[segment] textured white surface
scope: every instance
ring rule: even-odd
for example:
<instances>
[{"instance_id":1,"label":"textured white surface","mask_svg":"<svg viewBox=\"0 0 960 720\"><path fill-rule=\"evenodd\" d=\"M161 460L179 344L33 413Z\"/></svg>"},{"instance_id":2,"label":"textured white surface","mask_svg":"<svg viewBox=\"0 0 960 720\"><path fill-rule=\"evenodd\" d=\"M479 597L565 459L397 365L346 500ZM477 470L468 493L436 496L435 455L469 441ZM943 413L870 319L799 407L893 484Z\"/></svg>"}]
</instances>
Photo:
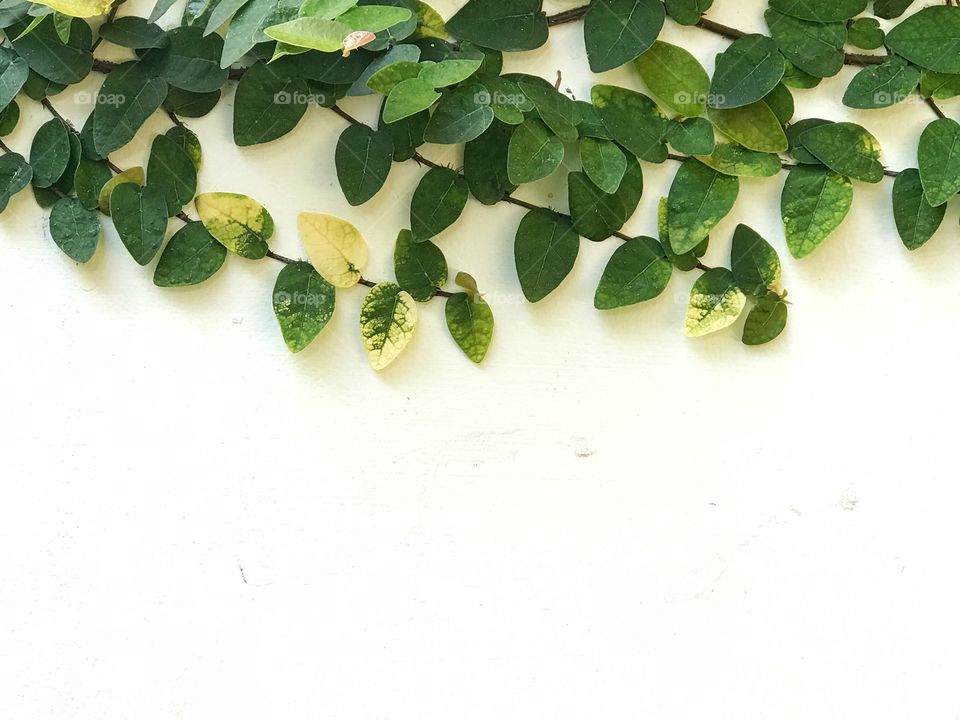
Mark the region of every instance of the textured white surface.
<instances>
[{"instance_id":1,"label":"textured white surface","mask_svg":"<svg viewBox=\"0 0 960 720\"><path fill-rule=\"evenodd\" d=\"M0 219L2 310L0 566L0 714L5 718L234 718L953 718L960 716L955 439L959 249L957 203L928 247L908 255L893 230L889 182L857 186L854 209L839 234L803 263L788 259L778 221L780 180L745 180L737 208L714 234L707 262L725 264L735 223L745 221L772 240L784 257L784 282L794 303L787 334L769 348L747 349L732 331L694 342L682 337L684 303L694 276L677 275L664 297L640 307L604 315L592 310L592 292L613 245L584 243L576 269L560 291L536 307L521 303L512 257L513 233L523 211L470 203L463 219L439 240L452 266L475 274L497 314L495 342L483 367L474 367L448 339L440 303L423 306L418 334L405 356L381 376L367 368L357 328L362 289L342 292L332 324L306 352L292 357L281 341L268 299L279 265L231 257L216 279L195 289L161 290L109 232L90 265L77 268L45 236L43 215L24 191ZM372 248L370 277L391 278L392 244L421 171L413 162L394 166L387 189L365 208L350 209L335 184L332 151L343 121L314 107L293 134L267 146L238 150L230 140L232 90L214 114L189 123L205 144L201 189L244 192L264 202L277 220L276 250L297 256L296 212L315 209L344 216L363 230ZM799 116L854 117L881 138L889 167L910 166L930 110L916 105L847 114L838 105L852 68L814 90L797 92ZM541 51L508 56L508 69L563 76L563 86L583 98L597 79L640 88L627 69L590 77L577 24L558 28ZM629 231L653 234L657 204L676 168L645 166L646 192ZM761 1L719 0L710 17L749 30L764 30ZM693 50L709 69L724 40L668 23L663 37ZM146 162L146 140L169 125L158 115L133 145L113 158L123 166ZM44 111L24 101L25 120L7 144L24 153ZM522 196L566 205L560 173ZM89 110L69 100L95 90L95 76L54 101L75 120ZM345 102L349 111L372 118L375 102ZM426 155L459 163L445 148L426 147ZM436 3L448 18L457 2Z\"/></svg>"}]
</instances>

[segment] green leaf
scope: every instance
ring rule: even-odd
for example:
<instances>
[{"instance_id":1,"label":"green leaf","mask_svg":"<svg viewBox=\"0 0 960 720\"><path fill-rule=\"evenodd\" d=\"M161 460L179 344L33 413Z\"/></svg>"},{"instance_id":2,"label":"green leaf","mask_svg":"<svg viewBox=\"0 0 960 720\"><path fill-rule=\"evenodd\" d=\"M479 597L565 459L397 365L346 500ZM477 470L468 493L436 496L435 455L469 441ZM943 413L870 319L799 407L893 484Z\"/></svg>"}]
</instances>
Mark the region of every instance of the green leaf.
<instances>
[{"instance_id":1,"label":"green leaf","mask_svg":"<svg viewBox=\"0 0 960 720\"><path fill-rule=\"evenodd\" d=\"M53 205L49 220L51 236L63 252L74 261L82 263L86 262L93 256L99 240L101 227L97 213L85 208L77 197L62 197Z\"/></svg>"},{"instance_id":2,"label":"green leaf","mask_svg":"<svg viewBox=\"0 0 960 720\"><path fill-rule=\"evenodd\" d=\"M202 161L202 149L198 137L191 131L185 127L175 126L167 131L165 135L172 140L187 153L191 160L195 170L199 171Z\"/></svg>"},{"instance_id":3,"label":"green leaf","mask_svg":"<svg viewBox=\"0 0 960 720\"><path fill-rule=\"evenodd\" d=\"M888 19L892 19L901 16L913 2L913 0L874 0L873 8L876 15L881 18Z\"/></svg>"},{"instance_id":4,"label":"green leaf","mask_svg":"<svg viewBox=\"0 0 960 720\"><path fill-rule=\"evenodd\" d=\"M126 16L106 23L99 28L100 37L109 42L119 46L134 49L147 49L163 47L168 41L166 34L162 28L146 19L134 16Z\"/></svg>"},{"instance_id":5,"label":"green leaf","mask_svg":"<svg viewBox=\"0 0 960 720\"><path fill-rule=\"evenodd\" d=\"M858 15L864 11L867 5L867 0L770 0L769 5L773 9L790 16L815 23L825 23L845 21Z\"/></svg>"},{"instance_id":6,"label":"green leaf","mask_svg":"<svg viewBox=\"0 0 960 720\"><path fill-rule=\"evenodd\" d=\"M786 67L784 77L782 81L784 85L790 88L805 89L810 89L816 87L822 82L822 78L816 77L801 70L788 61Z\"/></svg>"},{"instance_id":7,"label":"green leaf","mask_svg":"<svg viewBox=\"0 0 960 720\"><path fill-rule=\"evenodd\" d=\"M378 33L413 18L413 12L405 7L400 7L385 5L367 5L359 7L353 7L337 17L337 21L349 27L351 31L363 31Z\"/></svg>"},{"instance_id":8,"label":"green leaf","mask_svg":"<svg viewBox=\"0 0 960 720\"><path fill-rule=\"evenodd\" d=\"M539 0L511 0L507 2L500 0L469 0L446 24L447 30L461 40L468 40L482 47L512 52L536 49L546 43L548 35L546 16L541 10Z\"/></svg>"},{"instance_id":9,"label":"green leaf","mask_svg":"<svg viewBox=\"0 0 960 720\"><path fill-rule=\"evenodd\" d=\"M533 109L532 103L523 92L518 84L499 76L484 76L482 81L491 98L490 104L498 121L511 125L519 125L525 120L524 113Z\"/></svg>"},{"instance_id":10,"label":"green leaf","mask_svg":"<svg viewBox=\"0 0 960 720\"><path fill-rule=\"evenodd\" d=\"M161 192L165 199L169 216L174 217L188 203L193 199L197 189L197 172L192 158L177 141L165 135L157 135L152 143L147 170L147 182L149 186Z\"/></svg>"},{"instance_id":11,"label":"green leaf","mask_svg":"<svg viewBox=\"0 0 960 720\"><path fill-rule=\"evenodd\" d=\"M777 175L781 169L781 161L778 155L767 153L760 153L735 145L722 143L717 145L711 155L698 155L697 160L723 174L739 177L771 177Z\"/></svg>"},{"instance_id":12,"label":"green leaf","mask_svg":"<svg viewBox=\"0 0 960 720\"><path fill-rule=\"evenodd\" d=\"M546 209L536 209L528 212L522 219L516 234L514 251L517 271L522 291L527 300L532 303L538 302L554 291L572 270L579 251L580 240L570 221L567 217Z\"/></svg>"},{"instance_id":13,"label":"green leaf","mask_svg":"<svg viewBox=\"0 0 960 720\"><path fill-rule=\"evenodd\" d=\"M70 37L73 17L69 15L65 15L59 12L53 12L53 21L55 30L62 43L68 43Z\"/></svg>"},{"instance_id":14,"label":"green leaf","mask_svg":"<svg viewBox=\"0 0 960 720\"><path fill-rule=\"evenodd\" d=\"M70 155L65 169L60 178L56 181L52 187L53 191L58 194L68 195L72 194L74 190L75 176L82 154L82 147L81 142L77 133L71 130L67 132L70 145Z\"/></svg>"},{"instance_id":15,"label":"green leaf","mask_svg":"<svg viewBox=\"0 0 960 720\"><path fill-rule=\"evenodd\" d=\"M818 125L807 130L799 137L799 141L805 149L829 168L844 176L870 183L881 182L884 176L884 170L879 160L881 150L878 140L860 125L847 122Z\"/></svg>"},{"instance_id":16,"label":"green leaf","mask_svg":"<svg viewBox=\"0 0 960 720\"><path fill-rule=\"evenodd\" d=\"M483 204L492 205L500 201L506 193L512 192L516 186L510 182L508 175L508 150L513 128L495 121L481 136L467 143L464 149L464 174L471 194Z\"/></svg>"},{"instance_id":17,"label":"green leaf","mask_svg":"<svg viewBox=\"0 0 960 720\"><path fill-rule=\"evenodd\" d=\"M910 250L918 249L928 241L940 227L946 214L946 203L935 207L930 204L924 195L920 172L913 168L902 171L896 178L893 185L893 206L894 216L899 235L905 247Z\"/></svg>"},{"instance_id":18,"label":"green leaf","mask_svg":"<svg viewBox=\"0 0 960 720\"><path fill-rule=\"evenodd\" d=\"M635 212L643 193L643 176L642 169L638 161L633 158L628 158L627 163L627 169L621 182L620 186L615 194L619 198L623 205L626 213L626 217L630 218Z\"/></svg>"},{"instance_id":19,"label":"green leaf","mask_svg":"<svg viewBox=\"0 0 960 720\"><path fill-rule=\"evenodd\" d=\"M437 235L454 223L460 216L466 204L468 193L468 184L463 176L449 168L433 167L423 176L412 197L410 212L411 230L416 242L427 240Z\"/></svg>"},{"instance_id":20,"label":"green leaf","mask_svg":"<svg viewBox=\"0 0 960 720\"><path fill-rule=\"evenodd\" d=\"M621 229L628 218L627 210L618 195L605 193L590 181L586 174L579 172L573 172L568 175L568 194L571 220L576 231L582 236L594 242L603 241Z\"/></svg>"},{"instance_id":21,"label":"green leaf","mask_svg":"<svg viewBox=\"0 0 960 720\"><path fill-rule=\"evenodd\" d=\"M462 82L473 75L480 67L482 60L470 59L447 59L435 64L423 66L419 76L436 88L451 86Z\"/></svg>"},{"instance_id":22,"label":"green leaf","mask_svg":"<svg viewBox=\"0 0 960 720\"><path fill-rule=\"evenodd\" d=\"M665 6L667 14L680 25L696 25L699 21L703 13L707 11L713 4L713 0L665 0Z\"/></svg>"},{"instance_id":23,"label":"green leaf","mask_svg":"<svg viewBox=\"0 0 960 720\"><path fill-rule=\"evenodd\" d=\"M575 142L578 137L576 113L576 105L572 100L561 93L548 82L542 78L528 75L511 76L516 79L523 96L532 103L542 121L564 142Z\"/></svg>"},{"instance_id":24,"label":"green leaf","mask_svg":"<svg viewBox=\"0 0 960 720\"><path fill-rule=\"evenodd\" d=\"M163 108L181 117L195 118L205 116L214 108L221 98L221 90L216 90L209 93L194 93L176 88L169 88L167 95L163 102Z\"/></svg>"},{"instance_id":25,"label":"green leaf","mask_svg":"<svg viewBox=\"0 0 960 720\"><path fill-rule=\"evenodd\" d=\"M887 33L886 45L890 50L922 68L939 72L953 74L960 74L960 7L942 5L925 8L907 18Z\"/></svg>"},{"instance_id":26,"label":"green leaf","mask_svg":"<svg viewBox=\"0 0 960 720\"><path fill-rule=\"evenodd\" d=\"M110 198L114 189L118 186L125 183L133 183L142 186L145 182L145 173L142 167L136 166L129 168L107 180L102 186L99 195L98 201L101 212L109 216L110 212Z\"/></svg>"},{"instance_id":27,"label":"green leaf","mask_svg":"<svg viewBox=\"0 0 960 720\"><path fill-rule=\"evenodd\" d=\"M383 186L391 167L394 149L392 141L387 134L375 131L365 125L351 125L340 135L335 154L335 162L340 186L348 202L352 205L360 205L371 199Z\"/></svg>"},{"instance_id":28,"label":"green leaf","mask_svg":"<svg viewBox=\"0 0 960 720\"><path fill-rule=\"evenodd\" d=\"M920 80L920 72L900 58L892 57L881 65L865 68L853 78L843 97L843 105L858 109L876 109L885 108L904 101L917 87Z\"/></svg>"},{"instance_id":29,"label":"green leaf","mask_svg":"<svg viewBox=\"0 0 960 720\"><path fill-rule=\"evenodd\" d=\"M611 257L603 273L595 294L594 305L597 309L606 310L623 307L643 302L659 296L666 288L672 274L672 266L666 257L660 244L654 239L642 236L627 241L617 249Z\"/></svg>"},{"instance_id":30,"label":"green leaf","mask_svg":"<svg viewBox=\"0 0 960 720\"><path fill-rule=\"evenodd\" d=\"M152 76L139 62L122 63L110 73L100 89L91 118L93 147L97 155L102 158L123 147L131 141L141 127L161 105L167 93L167 85L164 80Z\"/></svg>"},{"instance_id":31,"label":"green leaf","mask_svg":"<svg viewBox=\"0 0 960 720\"><path fill-rule=\"evenodd\" d=\"M671 121L665 138L674 149L681 153L689 155L707 155L713 152L716 147L716 142L714 128L711 122L705 118L697 117L695 118L688 118L680 122Z\"/></svg>"},{"instance_id":32,"label":"green leaf","mask_svg":"<svg viewBox=\"0 0 960 720\"><path fill-rule=\"evenodd\" d=\"M44 23L34 29L30 34L11 41L14 50L29 66L35 72L50 81L64 85L76 83L84 79L89 73L93 64L93 60L91 51L92 35L89 25L81 19L73 19L70 38L66 44L61 42L52 23ZM27 28L28 21L24 19L14 23L5 30L8 38L15 38Z\"/></svg>"},{"instance_id":33,"label":"green leaf","mask_svg":"<svg viewBox=\"0 0 960 720\"><path fill-rule=\"evenodd\" d=\"M941 118L928 125L921 135L918 151L919 171L926 198L930 205L936 207L944 204L960 191L960 123L948 118Z\"/></svg>"},{"instance_id":34,"label":"green leaf","mask_svg":"<svg viewBox=\"0 0 960 720\"><path fill-rule=\"evenodd\" d=\"M398 83L418 77L422 67L418 62L405 60L394 63L381 68L371 75L366 83L369 88L384 95L388 95Z\"/></svg>"},{"instance_id":35,"label":"green leaf","mask_svg":"<svg viewBox=\"0 0 960 720\"><path fill-rule=\"evenodd\" d=\"M652 94L680 115L688 117L698 117L704 113L710 88L710 80L705 70L696 58L685 49L662 41L657 41L646 51L634 60L634 65L644 83Z\"/></svg>"},{"instance_id":36,"label":"green leaf","mask_svg":"<svg viewBox=\"0 0 960 720\"><path fill-rule=\"evenodd\" d=\"M715 73L710 88L709 103L712 108L729 109L741 107L757 102L767 95L780 83L785 71L785 62L776 42L764 35L750 34L736 40L717 57Z\"/></svg>"},{"instance_id":37,"label":"green leaf","mask_svg":"<svg viewBox=\"0 0 960 720\"><path fill-rule=\"evenodd\" d=\"M574 102L576 115L579 119L577 125L578 136L583 137L591 137L608 140L613 140L612 136L603 124L600 114L596 107L591 103L586 101L578 100Z\"/></svg>"},{"instance_id":38,"label":"green leaf","mask_svg":"<svg viewBox=\"0 0 960 720\"><path fill-rule=\"evenodd\" d=\"M447 281L448 270L445 258L441 250L431 241L417 241L409 230L401 230L397 237L394 254L394 266L397 282L402 289L406 291L418 302L425 302L431 299Z\"/></svg>"},{"instance_id":39,"label":"green leaf","mask_svg":"<svg viewBox=\"0 0 960 720\"><path fill-rule=\"evenodd\" d=\"M824 167L811 165L797 167L790 170L781 196L781 212L784 225L787 245L794 258L802 258L814 251L842 222L848 213L853 201L853 187L849 179Z\"/></svg>"},{"instance_id":40,"label":"green leaf","mask_svg":"<svg viewBox=\"0 0 960 720\"><path fill-rule=\"evenodd\" d=\"M262 63L257 63L247 69L238 83L234 102L233 125L233 135L235 144L242 147L265 143L281 137L294 129L306 112L307 98L310 91L305 80L278 71Z\"/></svg>"},{"instance_id":41,"label":"green leaf","mask_svg":"<svg viewBox=\"0 0 960 720\"><path fill-rule=\"evenodd\" d=\"M224 45L220 60L220 67L227 68L245 55L258 43L268 40L267 36L263 33L263 29L271 23L271 16L277 5L276 0L250 0L237 11L230 23L224 38Z\"/></svg>"},{"instance_id":42,"label":"green leaf","mask_svg":"<svg viewBox=\"0 0 960 720\"><path fill-rule=\"evenodd\" d=\"M255 200L245 195L225 192L211 192L198 195L195 199L195 206L201 221L208 232L229 250L242 257L250 259L259 259L265 256L268 250L267 240L273 235L274 227L273 219L267 210Z\"/></svg>"},{"instance_id":43,"label":"green leaf","mask_svg":"<svg viewBox=\"0 0 960 720\"><path fill-rule=\"evenodd\" d=\"M732 271L722 268L714 268L707 271L697 279L691 291L685 323L685 334L689 337L700 337L723 329L733 324L743 312L746 302L745 294L737 287Z\"/></svg>"},{"instance_id":44,"label":"green leaf","mask_svg":"<svg viewBox=\"0 0 960 720\"><path fill-rule=\"evenodd\" d=\"M667 148L663 141L668 122L654 102L647 96L627 89L606 85L597 85L592 88L591 97L600 114L603 124L617 143L640 160L657 163L663 163L667 157Z\"/></svg>"},{"instance_id":45,"label":"green leaf","mask_svg":"<svg viewBox=\"0 0 960 720\"><path fill-rule=\"evenodd\" d=\"M476 138L488 128L494 119L494 113L491 107L489 94L482 85L473 84L459 87L445 94L438 103L425 132L425 139L429 142L445 144L456 144L465 143Z\"/></svg>"},{"instance_id":46,"label":"green leaf","mask_svg":"<svg viewBox=\"0 0 960 720\"><path fill-rule=\"evenodd\" d=\"M682 254L676 254L673 250L669 238L668 199L664 197L660 199L658 207L658 230L662 249L669 262L678 269L685 272L692 270L698 265L699 259L707 250L709 243L709 237L705 238L695 249Z\"/></svg>"},{"instance_id":47,"label":"green leaf","mask_svg":"<svg viewBox=\"0 0 960 720\"><path fill-rule=\"evenodd\" d=\"M295 47L317 50L321 52L334 52L343 50L343 39L353 31L350 27L340 22L312 17L300 17L284 23L265 28L264 33L270 38Z\"/></svg>"},{"instance_id":48,"label":"green leaf","mask_svg":"<svg viewBox=\"0 0 960 720\"><path fill-rule=\"evenodd\" d=\"M658 0L592 0L584 20L584 37L590 69L596 73L614 69L629 62L650 48L656 40L664 23L665 13L663 4Z\"/></svg>"},{"instance_id":49,"label":"green leaf","mask_svg":"<svg viewBox=\"0 0 960 720\"><path fill-rule=\"evenodd\" d=\"M494 323L493 315L488 305L479 294L469 293L456 293L447 298L445 305L445 320L452 337L469 359L476 363L482 362L489 348L492 338Z\"/></svg>"},{"instance_id":50,"label":"green leaf","mask_svg":"<svg viewBox=\"0 0 960 720\"><path fill-rule=\"evenodd\" d=\"M23 87L29 75L29 67L26 61L7 48L0 48L0 109L6 108Z\"/></svg>"},{"instance_id":51,"label":"green leaf","mask_svg":"<svg viewBox=\"0 0 960 720\"><path fill-rule=\"evenodd\" d=\"M149 16L149 21L154 22L164 15L175 4L176 0L157 0Z\"/></svg>"},{"instance_id":52,"label":"green leaf","mask_svg":"<svg viewBox=\"0 0 960 720\"><path fill-rule=\"evenodd\" d=\"M669 238L672 249L676 254L681 255L693 249L703 241L711 231L732 209L739 192L739 179L722 174L694 159L687 159L681 165L671 186L668 199Z\"/></svg>"},{"instance_id":53,"label":"green leaf","mask_svg":"<svg viewBox=\"0 0 960 720\"><path fill-rule=\"evenodd\" d=\"M610 141L586 137L581 140L579 146L581 163L587 176L603 193L616 193L627 167L626 157L617 145Z\"/></svg>"},{"instance_id":54,"label":"green leaf","mask_svg":"<svg viewBox=\"0 0 960 720\"><path fill-rule=\"evenodd\" d=\"M781 280L781 264L775 249L761 236L748 226L742 224L737 226L733 238L731 254L731 267L737 286L748 296L761 297Z\"/></svg>"},{"instance_id":55,"label":"green leaf","mask_svg":"<svg viewBox=\"0 0 960 720\"><path fill-rule=\"evenodd\" d=\"M879 21L875 18L858 18L850 23L848 29L848 42L852 45L859 48L869 50L877 49L883 46L885 39L885 32L881 29Z\"/></svg>"},{"instance_id":56,"label":"green leaf","mask_svg":"<svg viewBox=\"0 0 960 720\"><path fill-rule=\"evenodd\" d=\"M277 278L273 292L273 307L286 345L291 352L296 353L307 347L329 322L335 309L335 289L309 264L302 261L284 265Z\"/></svg>"},{"instance_id":57,"label":"green leaf","mask_svg":"<svg viewBox=\"0 0 960 720\"><path fill-rule=\"evenodd\" d=\"M750 105L728 110L708 109L708 116L717 130L744 147L759 152L778 153L788 150L788 142L782 126L774 113L766 103L759 101Z\"/></svg>"},{"instance_id":58,"label":"green leaf","mask_svg":"<svg viewBox=\"0 0 960 720\"><path fill-rule=\"evenodd\" d=\"M214 32L222 26L246 4L249 0L218 0L215 2L211 3L211 8L204 25L204 34L209 34Z\"/></svg>"},{"instance_id":59,"label":"green leaf","mask_svg":"<svg viewBox=\"0 0 960 720\"><path fill-rule=\"evenodd\" d=\"M112 171L102 162L81 158L74 176L75 191L83 206L88 209L96 211L99 207L99 199L100 193L105 184L112 178Z\"/></svg>"},{"instance_id":60,"label":"green leaf","mask_svg":"<svg viewBox=\"0 0 960 720\"><path fill-rule=\"evenodd\" d=\"M360 318L361 334L371 367L379 372L392 363L407 346L414 334L418 318L416 303L411 296L394 283L382 282L371 289L364 299L361 309Z\"/></svg>"},{"instance_id":61,"label":"green leaf","mask_svg":"<svg viewBox=\"0 0 960 720\"><path fill-rule=\"evenodd\" d=\"M960 96L960 75L952 75L926 70L921 70L920 93L925 97L929 97L938 100L945 100Z\"/></svg>"},{"instance_id":62,"label":"green leaf","mask_svg":"<svg viewBox=\"0 0 960 720\"><path fill-rule=\"evenodd\" d=\"M565 151L563 144L541 121L530 118L514 129L509 143L507 163L509 181L515 185L534 182L552 174L562 163Z\"/></svg>"},{"instance_id":63,"label":"green leaf","mask_svg":"<svg viewBox=\"0 0 960 720\"><path fill-rule=\"evenodd\" d=\"M429 121L429 112L423 111L390 123L386 122L383 117L386 105L386 98L381 107L381 114L377 128L378 132L384 133L392 140L394 147L393 158L395 162L401 162L411 158L417 153L417 148L424 143L424 134L426 126Z\"/></svg>"},{"instance_id":64,"label":"green leaf","mask_svg":"<svg viewBox=\"0 0 960 720\"><path fill-rule=\"evenodd\" d=\"M748 314L745 323L742 339L743 343L750 346L766 344L779 336L784 329L787 321L788 311L787 303L775 293L771 292L761 298Z\"/></svg>"},{"instance_id":65,"label":"green leaf","mask_svg":"<svg viewBox=\"0 0 960 720\"><path fill-rule=\"evenodd\" d=\"M389 124L417 114L431 107L441 96L428 81L417 78L400 81L391 91L386 100L383 114L384 122Z\"/></svg>"},{"instance_id":66,"label":"green leaf","mask_svg":"<svg viewBox=\"0 0 960 720\"><path fill-rule=\"evenodd\" d=\"M782 125L787 125L792 119L796 110L794 99L792 94L787 86L781 82L769 93L763 98L762 102L768 106L777 118L778 122Z\"/></svg>"},{"instance_id":67,"label":"green leaf","mask_svg":"<svg viewBox=\"0 0 960 720\"><path fill-rule=\"evenodd\" d=\"M186 224L174 234L163 250L155 270L153 281L158 287L177 287L194 285L204 282L215 274L223 265L227 251L206 229L201 222L192 222Z\"/></svg>"},{"instance_id":68,"label":"green leaf","mask_svg":"<svg viewBox=\"0 0 960 720\"><path fill-rule=\"evenodd\" d=\"M0 156L0 212L5 210L11 198L30 184L33 174L33 168L19 153L7 153Z\"/></svg>"},{"instance_id":69,"label":"green leaf","mask_svg":"<svg viewBox=\"0 0 960 720\"><path fill-rule=\"evenodd\" d=\"M401 44L379 56L367 65L353 82L347 93L348 96L368 95L374 92L366 83L379 71L400 62L417 62L420 58L421 51L418 46L409 44ZM351 53L351 58L361 53ZM325 82L332 82L332 80L325 80Z\"/></svg>"},{"instance_id":70,"label":"green leaf","mask_svg":"<svg viewBox=\"0 0 960 720\"><path fill-rule=\"evenodd\" d=\"M788 16L773 9L768 9L764 15L773 38L786 58L796 67L812 76L821 78L835 76L844 65L844 45L847 39L846 23L813 23Z\"/></svg>"},{"instance_id":71,"label":"green leaf","mask_svg":"<svg viewBox=\"0 0 960 720\"><path fill-rule=\"evenodd\" d=\"M170 85L180 89L198 93L212 92L220 88L228 79L228 69L219 67L224 48L224 41L216 33L204 36L201 27L179 27L169 31L167 35L170 45L158 49L148 50L141 61Z\"/></svg>"},{"instance_id":72,"label":"green leaf","mask_svg":"<svg viewBox=\"0 0 960 720\"><path fill-rule=\"evenodd\" d=\"M13 132L17 127L20 117L20 108L16 101L12 100L7 106L0 111L0 136L6 136Z\"/></svg>"},{"instance_id":73,"label":"green leaf","mask_svg":"<svg viewBox=\"0 0 960 720\"><path fill-rule=\"evenodd\" d=\"M800 164L807 164L820 165L821 161L804 148L800 142L800 137L809 129L822 125L831 124L832 121L819 118L808 118L797 121L786 128L786 132L789 144L789 151L791 156Z\"/></svg>"},{"instance_id":74,"label":"green leaf","mask_svg":"<svg viewBox=\"0 0 960 720\"><path fill-rule=\"evenodd\" d=\"M159 190L148 186L141 187L133 183L124 183L117 186L110 195L110 212L115 227L122 242L136 262L141 265L146 265L152 260L162 245L167 225L167 207L165 198Z\"/></svg>"},{"instance_id":75,"label":"green leaf","mask_svg":"<svg viewBox=\"0 0 960 720\"><path fill-rule=\"evenodd\" d=\"M51 187L64 174L71 156L71 146L68 129L61 120L54 118L44 123L38 130L31 145L30 162L33 167L33 186L41 188Z\"/></svg>"},{"instance_id":76,"label":"green leaf","mask_svg":"<svg viewBox=\"0 0 960 720\"><path fill-rule=\"evenodd\" d=\"M402 40L412 35L417 27L417 17L413 14L412 6L403 0L360 0L360 6L390 6L394 8L400 8L411 13L407 19L376 33L376 39L365 47L368 51L380 52L397 45Z\"/></svg>"}]
</instances>

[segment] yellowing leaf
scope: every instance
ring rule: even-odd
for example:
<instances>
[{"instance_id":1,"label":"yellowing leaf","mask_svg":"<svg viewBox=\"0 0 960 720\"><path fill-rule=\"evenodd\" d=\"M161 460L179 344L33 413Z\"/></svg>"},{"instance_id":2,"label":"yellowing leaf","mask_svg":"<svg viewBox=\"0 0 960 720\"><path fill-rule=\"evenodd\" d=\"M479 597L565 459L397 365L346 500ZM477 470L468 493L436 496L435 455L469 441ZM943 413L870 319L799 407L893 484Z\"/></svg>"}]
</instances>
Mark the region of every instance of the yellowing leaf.
<instances>
[{"instance_id":1,"label":"yellowing leaf","mask_svg":"<svg viewBox=\"0 0 960 720\"><path fill-rule=\"evenodd\" d=\"M85 18L94 17L107 14L114 0L35 0L36 4L47 6L58 12L72 17Z\"/></svg>"},{"instance_id":2,"label":"yellowing leaf","mask_svg":"<svg viewBox=\"0 0 960 720\"><path fill-rule=\"evenodd\" d=\"M361 333L370 364L377 371L384 369L398 357L412 339L418 318L416 303L411 296L394 283L384 282L375 286L366 296L361 308L360 323Z\"/></svg>"},{"instance_id":3,"label":"yellowing leaf","mask_svg":"<svg viewBox=\"0 0 960 720\"><path fill-rule=\"evenodd\" d=\"M364 239L356 227L347 221L331 215L312 212L303 212L298 215L298 227L301 240L311 263L323 278L336 287L347 288L356 285L368 260L368 249Z\"/></svg>"},{"instance_id":4,"label":"yellowing leaf","mask_svg":"<svg viewBox=\"0 0 960 720\"><path fill-rule=\"evenodd\" d=\"M267 241L273 234L274 226L272 218L265 208L255 200L245 195L232 193L214 192L198 195L195 199L195 205L201 220L209 233L229 250L247 259L259 259L265 256L268 250Z\"/></svg>"},{"instance_id":5,"label":"yellowing leaf","mask_svg":"<svg viewBox=\"0 0 960 720\"><path fill-rule=\"evenodd\" d=\"M110 215L109 205L110 197L114 189L119 185L125 183L134 183L142 186L145 182L145 173L142 167L137 166L129 168L114 176L103 185L99 194L99 206L102 213Z\"/></svg>"}]
</instances>

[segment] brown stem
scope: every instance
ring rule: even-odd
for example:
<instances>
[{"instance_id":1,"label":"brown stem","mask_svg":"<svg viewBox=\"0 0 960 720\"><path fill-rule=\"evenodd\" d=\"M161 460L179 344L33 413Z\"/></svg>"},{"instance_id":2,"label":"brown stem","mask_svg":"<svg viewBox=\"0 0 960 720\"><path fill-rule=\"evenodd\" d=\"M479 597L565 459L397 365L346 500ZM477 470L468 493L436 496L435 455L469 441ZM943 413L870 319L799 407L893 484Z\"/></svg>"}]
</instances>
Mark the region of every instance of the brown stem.
<instances>
[{"instance_id":1,"label":"brown stem","mask_svg":"<svg viewBox=\"0 0 960 720\"><path fill-rule=\"evenodd\" d=\"M937 115L939 119L945 119L948 117L946 115L933 99L932 97L926 97L925 102L933 111Z\"/></svg>"},{"instance_id":2,"label":"brown stem","mask_svg":"<svg viewBox=\"0 0 960 720\"><path fill-rule=\"evenodd\" d=\"M585 15L589 8L589 5L584 5L551 15L546 17L548 26L554 26L577 21Z\"/></svg>"}]
</instances>

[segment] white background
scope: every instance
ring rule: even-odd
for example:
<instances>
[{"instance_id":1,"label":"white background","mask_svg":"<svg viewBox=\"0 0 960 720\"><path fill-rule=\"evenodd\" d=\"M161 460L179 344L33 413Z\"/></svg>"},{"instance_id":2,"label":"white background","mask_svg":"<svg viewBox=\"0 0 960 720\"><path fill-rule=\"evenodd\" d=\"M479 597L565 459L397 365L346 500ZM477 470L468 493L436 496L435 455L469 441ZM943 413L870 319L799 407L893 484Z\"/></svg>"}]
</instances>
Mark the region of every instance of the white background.
<instances>
[{"instance_id":1,"label":"white background","mask_svg":"<svg viewBox=\"0 0 960 720\"><path fill-rule=\"evenodd\" d=\"M496 314L495 341L483 366L472 365L447 336L441 302L421 306L421 325L407 353L381 375L368 368L357 330L362 287L339 293L335 318L310 348L294 357L284 347L269 302L279 264L234 258L205 286L157 289L108 228L92 262L78 267L54 246L28 190L15 198L0 220L2 309L0 567L0 715L6 718L287 718L960 718L958 692L956 428L960 251L956 202L936 238L914 254L904 250L893 228L889 179L874 187L857 183L854 209L840 231L804 262L788 258L778 215L781 178L745 181L735 212L715 231L707 263L726 264L735 223L748 222L779 248L792 305L787 334L765 349L742 346L738 328L692 342L682 335L684 304L695 274L677 275L661 299L607 315L592 309L593 291L614 245L583 242L577 267L559 291L535 307L522 302L513 266L513 235L523 210L470 202L462 220L438 239L452 267L476 275ZM240 150L231 143L232 86L211 116L188 122L205 144L200 189L244 192L264 202L277 221L276 251L300 257L295 215L304 209L334 213L354 221L372 246L369 278L392 278L392 246L422 168L395 164L386 189L364 208L349 208L336 185L332 151L344 121L313 107L294 133L269 145ZM881 138L889 167L909 167L930 109L914 104L873 112L848 112L838 104L853 68L813 91L797 91L798 117L853 118ZM578 23L555 29L546 48L507 56L507 68L556 77L580 99L597 80L642 89L629 69L591 76ZM657 199L667 191L676 165L644 166L646 190L629 232L655 234ZM661 38L690 47L710 71L723 39L668 22ZM710 17L749 30L764 31L761 1L719 0ZM145 163L149 140L170 125L160 114L114 161L123 166ZM53 100L63 112L80 122L97 75ZM26 154L43 108L24 100L25 120L6 143ZM564 172L520 194L565 208ZM372 121L377 103L370 98L344 102L347 110ZM459 165L451 149L426 146L424 154ZM459 3L436 3L447 18Z\"/></svg>"}]
</instances>

